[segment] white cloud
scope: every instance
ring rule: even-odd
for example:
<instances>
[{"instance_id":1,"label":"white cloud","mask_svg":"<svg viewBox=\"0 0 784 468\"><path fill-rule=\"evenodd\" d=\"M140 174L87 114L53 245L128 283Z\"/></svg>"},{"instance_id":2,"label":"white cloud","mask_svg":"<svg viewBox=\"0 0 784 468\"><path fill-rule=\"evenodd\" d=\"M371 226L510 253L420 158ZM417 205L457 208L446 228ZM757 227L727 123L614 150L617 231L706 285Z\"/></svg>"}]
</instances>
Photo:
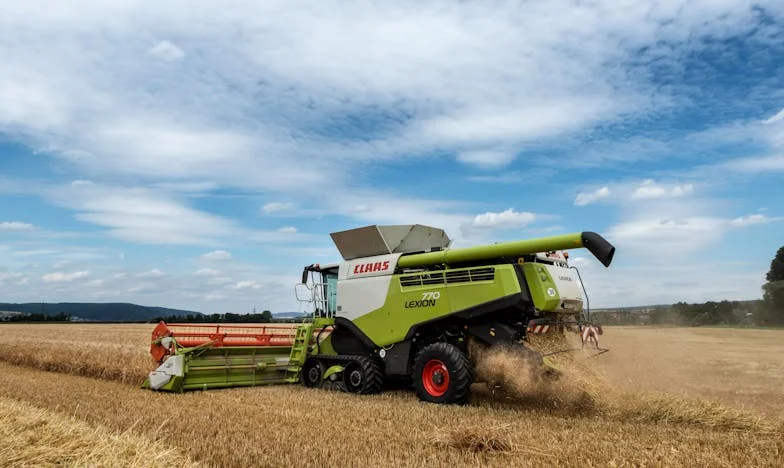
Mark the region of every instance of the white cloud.
<instances>
[{"instance_id":1,"label":"white cloud","mask_svg":"<svg viewBox=\"0 0 784 468\"><path fill-rule=\"evenodd\" d=\"M224 250L217 250L215 251L209 252L203 255L202 254L202 259L213 261L220 261L232 259L232 255L228 252Z\"/></svg>"},{"instance_id":2,"label":"white cloud","mask_svg":"<svg viewBox=\"0 0 784 468\"><path fill-rule=\"evenodd\" d=\"M191 208L167 193L144 188L133 188L91 184L75 186L55 187L46 190L45 194L52 203L77 211L76 219L108 228L110 235L124 240L146 244L200 245L209 243L238 233L238 228L230 221L218 216Z\"/></svg>"},{"instance_id":3,"label":"white cloud","mask_svg":"<svg viewBox=\"0 0 784 468\"><path fill-rule=\"evenodd\" d=\"M668 243L672 246L674 242L686 242L690 244L699 245L707 237L711 237L723 223L721 219L706 217L683 217L681 218L654 218L625 222L615 226L609 233L613 237L622 240L633 240L645 242L650 242L656 240L660 243Z\"/></svg>"},{"instance_id":4,"label":"white cloud","mask_svg":"<svg viewBox=\"0 0 784 468\"><path fill-rule=\"evenodd\" d=\"M6 8L0 23L0 49L7 72L0 80L0 126L5 133L99 175L135 175L157 182L206 176L222 185L258 188L287 195L345 182L346 161L394 160L447 151L468 162L504 164L512 154L568 132L656 112L656 104L670 100L640 74L627 73L628 60L648 45L647 59L669 58L671 51L657 44L678 44L703 37L719 39L754 29L754 11L746 5L673 2L676 7L632 4L613 9L608 1L574 8L565 0L524 7L509 2L490 9L478 4L436 2L423 9L406 4L357 4L338 10L319 2L244 5L242 16L206 2L175 2L155 11L135 2L107 5L82 0L72 9L23 5ZM356 120L391 122L387 129L355 128ZM346 138L324 138L326 127L346 128ZM149 60L149 54L177 61L176 67ZM350 138L355 129L368 137Z\"/></svg>"},{"instance_id":5,"label":"white cloud","mask_svg":"<svg viewBox=\"0 0 784 468\"><path fill-rule=\"evenodd\" d=\"M666 205L665 207L648 213L640 213L613 226L607 232L607 237L623 251L626 258L638 260L644 265L660 264L671 262L675 255L692 255L707 251L721 241L731 228L740 228L782 220L783 218L768 217L760 214L754 214L732 218L725 218L717 216L700 216L697 212L706 210L698 206L680 205ZM668 208L672 213L665 213Z\"/></svg>"},{"instance_id":6,"label":"white cloud","mask_svg":"<svg viewBox=\"0 0 784 468\"><path fill-rule=\"evenodd\" d=\"M784 121L784 109L782 109L776 114L769 118L763 121L767 124L772 124L777 122Z\"/></svg>"},{"instance_id":7,"label":"white cloud","mask_svg":"<svg viewBox=\"0 0 784 468\"><path fill-rule=\"evenodd\" d=\"M0 222L0 231L31 231L37 229L34 225L27 223L15 221L8 222Z\"/></svg>"},{"instance_id":8,"label":"white cloud","mask_svg":"<svg viewBox=\"0 0 784 468\"><path fill-rule=\"evenodd\" d=\"M485 169L492 169L505 166L512 162L515 156L514 152L508 151L478 150L472 151L465 151L458 153L457 158L460 162L476 166Z\"/></svg>"},{"instance_id":9,"label":"white cloud","mask_svg":"<svg viewBox=\"0 0 784 468\"><path fill-rule=\"evenodd\" d=\"M167 61L179 61L185 57L184 51L176 45L168 41L164 40L158 43L150 49L150 54Z\"/></svg>"},{"instance_id":10,"label":"white cloud","mask_svg":"<svg viewBox=\"0 0 784 468\"><path fill-rule=\"evenodd\" d=\"M623 204L628 204L634 201L650 201L669 198L680 198L692 195L695 191L695 185L691 183L665 183L650 179L646 179L640 182L632 180L607 184L593 191L579 192L573 203L578 206L583 206L603 200L610 200Z\"/></svg>"},{"instance_id":11,"label":"white cloud","mask_svg":"<svg viewBox=\"0 0 784 468\"><path fill-rule=\"evenodd\" d=\"M42 276L42 281L45 283L52 283L71 282L82 279L86 278L90 275L90 271L79 271L71 273L56 272L47 274Z\"/></svg>"},{"instance_id":12,"label":"white cloud","mask_svg":"<svg viewBox=\"0 0 784 468\"><path fill-rule=\"evenodd\" d=\"M292 226L285 226L287 227L282 227L278 229L278 232L282 233L293 234L298 232L297 228Z\"/></svg>"},{"instance_id":13,"label":"white cloud","mask_svg":"<svg viewBox=\"0 0 784 468\"><path fill-rule=\"evenodd\" d=\"M0 284L4 283L6 281L15 281L13 280L19 281L25 278L25 275L21 273L14 273L0 272Z\"/></svg>"},{"instance_id":14,"label":"white cloud","mask_svg":"<svg viewBox=\"0 0 784 468\"><path fill-rule=\"evenodd\" d=\"M229 288L234 290L255 289L260 289L261 285L256 281L251 281L241 281L234 284Z\"/></svg>"},{"instance_id":15,"label":"white cloud","mask_svg":"<svg viewBox=\"0 0 784 468\"><path fill-rule=\"evenodd\" d=\"M287 211L294 209L296 205L294 203L286 202L271 202L262 206L262 211L267 214L278 213L276 212Z\"/></svg>"},{"instance_id":16,"label":"white cloud","mask_svg":"<svg viewBox=\"0 0 784 468\"><path fill-rule=\"evenodd\" d=\"M746 173L756 173L777 172L784 171L784 154L774 154L766 156L743 158L728 161L720 165L722 169L733 171L738 171Z\"/></svg>"},{"instance_id":17,"label":"white cloud","mask_svg":"<svg viewBox=\"0 0 784 468\"><path fill-rule=\"evenodd\" d=\"M631 195L631 198L636 199L651 199L673 197L679 197L691 194L694 190L694 186L691 184L668 186L658 183L651 179L647 179L638 187L637 187Z\"/></svg>"},{"instance_id":18,"label":"white cloud","mask_svg":"<svg viewBox=\"0 0 784 468\"><path fill-rule=\"evenodd\" d=\"M607 198L611 193L610 189L606 186L604 186L592 192L582 192L578 194L574 202L575 205L580 206L584 206L595 202L604 198Z\"/></svg>"},{"instance_id":19,"label":"white cloud","mask_svg":"<svg viewBox=\"0 0 784 468\"><path fill-rule=\"evenodd\" d=\"M604 0L577 6L566 0L520 5L502 2L491 9L480 3L435 1L426 5L358 3L338 9L319 1L243 4L242 13L209 2L176 0L153 8L137 2L99 2L80 0L68 3L8 2L0 19L0 51L4 66L0 81L0 133L66 163L75 172L98 182L49 191L45 199L75 212L77 219L103 228L120 240L142 243L209 245L204 251L241 242L284 241L290 250L291 233L270 232L252 233L188 200L209 191L244 189L263 200L290 200L262 207L263 213L345 217L354 222L427 223L448 229L451 235L476 234L460 230L486 209L478 203L459 203L377 188L368 176L380 159L390 164L445 154L486 169L515 162L543 164L537 149L551 141L576 140L577 156L549 167L597 160L625 161L637 157L615 147L601 158L590 157L579 132L619 121L626 125L679 103L679 96L652 84L647 75L629 67L629 61L677 64L683 43L690 49L707 37L718 43L730 36L757 30L756 11L742 2L660 2L654 5ZM262 293L291 290L273 275L244 275L221 269L220 274L177 283L175 273L161 280L169 291L140 290L137 297L161 303L191 294L198 300L223 296L210 281L236 285L251 278L263 287L226 295L239 308L253 304ZM747 172L779 171L784 165L775 155L743 161ZM646 204L644 213L657 220L723 219L715 214L650 212ZM115 299L135 285L109 274L100 292ZM517 225L527 219L510 209L510 215L485 222ZM770 118L769 141L780 142L779 118ZM609 184L613 196L630 198L635 186L622 191ZM309 252L324 251L330 240L308 243ZM645 222L625 213L619 224ZM60 248L35 246L27 250L54 253ZM346 190L321 198L326 187ZM135 183L133 188L115 186L118 181ZM289 295L269 293L270 301ZM526 167L519 179L532 176Z\"/></svg>"},{"instance_id":20,"label":"white cloud","mask_svg":"<svg viewBox=\"0 0 784 468\"><path fill-rule=\"evenodd\" d=\"M536 218L535 214L528 212L518 212L511 208L501 212L488 212L475 216L472 221L472 226L478 228L518 228L532 223Z\"/></svg>"},{"instance_id":21,"label":"white cloud","mask_svg":"<svg viewBox=\"0 0 784 468\"><path fill-rule=\"evenodd\" d=\"M768 217L764 215L758 214L753 214L734 218L728 223L736 227L744 227L752 225L760 224L764 224L780 220L783 218L774 218Z\"/></svg>"},{"instance_id":22,"label":"white cloud","mask_svg":"<svg viewBox=\"0 0 784 468\"><path fill-rule=\"evenodd\" d=\"M219 272L220 271L214 269L208 268L202 268L193 273L195 274L193 275L200 276L205 276L207 277L212 276L216 276Z\"/></svg>"},{"instance_id":23,"label":"white cloud","mask_svg":"<svg viewBox=\"0 0 784 468\"><path fill-rule=\"evenodd\" d=\"M478 103L475 109L462 109L452 114L423 121L419 130L426 139L434 141L445 141L460 144L474 145L495 142L520 142L543 137L549 137L609 118L620 111L620 101L614 100L609 96L599 99L589 99L576 95L544 102L535 100L523 100L524 104L521 108L511 109L506 102L501 107L484 109ZM491 163L495 166L506 164L513 159L515 153L507 151L470 151L457 155L461 161L470 162Z\"/></svg>"},{"instance_id":24,"label":"white cloud","mask_svg":"<svg viewBox=\"0 0 784 468\"><path fill-rule=\"evenodd\" d=\"M159 278L166 275L159 269L156 268L154 269L138 273L135 277L142 278Z\"/></svg>"}]
</instances>

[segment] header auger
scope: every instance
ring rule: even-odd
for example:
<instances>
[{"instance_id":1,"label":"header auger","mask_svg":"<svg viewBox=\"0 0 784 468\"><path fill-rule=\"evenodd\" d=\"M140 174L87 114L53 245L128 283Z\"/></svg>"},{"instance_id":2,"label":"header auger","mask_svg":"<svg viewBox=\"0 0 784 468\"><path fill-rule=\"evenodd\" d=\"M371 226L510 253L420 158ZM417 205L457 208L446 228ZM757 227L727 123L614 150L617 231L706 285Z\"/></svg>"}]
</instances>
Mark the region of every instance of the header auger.
<instances>
[{"instance_id":1,"label":"header auger","mask_svg":"<svg viewBox=\"0 0 784 468\"><path fill-rule=\"evenodd\" d=\"M335 263L310 265L303 268L302 281L295 288L297 299L308 306L312 315L301 324L201 325L159 323L152 335L151 353L160 366L145 380L143 387L169 391L297 382L313 389L327 386L362 395L381 392L389 382L409 381L418 397L426 402L462 404L467 401L475 378L469 341L483 347L512 346L529 356L543 376L552 373L540 355L525 345L529 334L544 333L567 324L584 324L582 284L575 268L568 265L567 250L586 247L606 268L611 264L616 249L597 233L585 232L457 249L442 229L418 225L368 226L330 234L343 260Z\"/></svg>"}]
</instances>

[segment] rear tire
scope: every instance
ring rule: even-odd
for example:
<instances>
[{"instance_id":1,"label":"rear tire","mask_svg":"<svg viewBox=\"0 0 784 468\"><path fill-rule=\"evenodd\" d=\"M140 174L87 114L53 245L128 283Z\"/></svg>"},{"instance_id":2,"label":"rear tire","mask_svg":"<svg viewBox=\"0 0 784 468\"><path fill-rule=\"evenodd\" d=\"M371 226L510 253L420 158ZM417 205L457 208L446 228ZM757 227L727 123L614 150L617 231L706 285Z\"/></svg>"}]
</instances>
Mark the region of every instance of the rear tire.
<instances>
[{"instance_id":1,"label":"rear tire","mask_svg":"<svg viewBox=\"0 0 784 468\"><path fill-rule=\"evenodd\" d=\"M414 389L418 398L423 401L442 404L465 404L469 398L470 388L474 379L473 369L469 360L457 347L448 343L440 342L429 345L422 349L415 360L413 372Z\"/></svg>"}]
</instances>

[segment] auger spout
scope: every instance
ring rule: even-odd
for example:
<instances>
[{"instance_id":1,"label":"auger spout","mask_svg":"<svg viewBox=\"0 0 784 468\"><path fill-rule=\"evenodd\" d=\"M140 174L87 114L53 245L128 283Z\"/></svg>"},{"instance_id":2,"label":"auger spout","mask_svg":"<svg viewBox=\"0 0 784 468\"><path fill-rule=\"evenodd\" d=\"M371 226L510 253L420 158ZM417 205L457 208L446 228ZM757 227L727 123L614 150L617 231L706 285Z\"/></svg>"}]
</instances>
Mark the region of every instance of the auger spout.
<instances>
[{"instance_id":1,"label":"auger spout","mask_svg":"<svg viewBox=\"0 0 784 468\"><path fill-rule=\"evenodd\" d=\"M585 231L581 232L533 239L514 241L481 246L477 246L407 255L403 255L398 262L398 267L407 268L443 264L448 265L504 257L512 257L550 251L586 248L607 268L611 264L616 248L596 232Z\"/></svg>"}]
</instances>

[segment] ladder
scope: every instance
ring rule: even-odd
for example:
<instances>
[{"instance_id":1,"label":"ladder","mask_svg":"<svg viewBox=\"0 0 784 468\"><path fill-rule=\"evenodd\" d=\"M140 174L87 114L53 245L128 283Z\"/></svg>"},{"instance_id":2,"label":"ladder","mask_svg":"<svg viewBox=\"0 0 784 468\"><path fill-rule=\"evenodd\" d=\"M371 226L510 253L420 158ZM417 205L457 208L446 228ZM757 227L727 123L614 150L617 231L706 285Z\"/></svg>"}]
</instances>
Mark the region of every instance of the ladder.
<instances>
[{"instance_id":1,"label":"ladder","mask_svg":"<svg viewBox=\"0 0 784 468\"><path fill-rule=\"evenodd\" d=\"M306 323L298 326L295 336L293 345L291 349L289 363L284 380L290 383L295 383L299 381L299 374L309 353L309 346L313 331L313 323Z\"/></svg>"}]
</instances>

